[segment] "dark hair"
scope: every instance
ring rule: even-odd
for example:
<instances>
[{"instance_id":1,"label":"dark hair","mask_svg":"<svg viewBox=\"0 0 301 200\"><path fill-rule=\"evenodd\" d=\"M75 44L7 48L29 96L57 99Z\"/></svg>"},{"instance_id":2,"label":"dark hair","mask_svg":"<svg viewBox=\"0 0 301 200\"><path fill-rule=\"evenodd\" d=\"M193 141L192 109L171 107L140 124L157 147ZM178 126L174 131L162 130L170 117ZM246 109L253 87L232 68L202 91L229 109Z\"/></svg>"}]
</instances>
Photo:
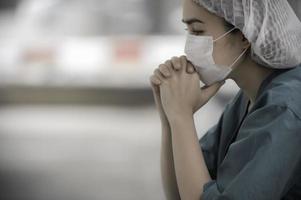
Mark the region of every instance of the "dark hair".
<instances>
[{"instance_id":1,"label":"dark hair","mask_svg":"<svg viewBox=\"0 0 301 200\"><path fill-rule=\"evenodd\" d=\"M226 31L228 31L234 28L235 26L225 20L224 19L224 23ZM237 27L236 29L235 29L230 33L236 33L240 31Z\"/></svg>"},{"instance_id":2,"label":"dark hair","mask_svg":"<svg viewBox=\"0 0 301 200\"><path fill-rule=\"evenodd\" d=\"M225 20L224 19L224 23L225 31L229 31L235 27L235 26ZM239 32L241 30L237 28L233 30L230 34L234 34ZM251 49L252 48L249 48L246 53L250 53Z\"/></svg>"}]
</instances>

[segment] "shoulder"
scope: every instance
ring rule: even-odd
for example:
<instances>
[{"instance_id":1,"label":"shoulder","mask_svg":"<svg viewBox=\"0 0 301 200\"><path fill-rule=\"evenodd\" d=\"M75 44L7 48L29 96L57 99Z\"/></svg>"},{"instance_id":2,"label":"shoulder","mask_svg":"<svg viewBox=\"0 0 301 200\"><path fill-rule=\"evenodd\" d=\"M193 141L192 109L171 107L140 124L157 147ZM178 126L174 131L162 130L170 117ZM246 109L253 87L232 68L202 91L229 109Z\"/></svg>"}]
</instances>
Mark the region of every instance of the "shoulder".
<instances>
[{"instance_id":1,"label":"shoulder","mask_svg":"<svg viewBox=\"0 0 301 200\"><path fill-rule=\"evenodd\" d=\"M256 103L258 108L266 107L277 108L277 110L280 110L288 112L293 112L297 118L301 119L301 66L296 67L282 73L273 79L259 96Z\"/></svg>"}]
</instances>

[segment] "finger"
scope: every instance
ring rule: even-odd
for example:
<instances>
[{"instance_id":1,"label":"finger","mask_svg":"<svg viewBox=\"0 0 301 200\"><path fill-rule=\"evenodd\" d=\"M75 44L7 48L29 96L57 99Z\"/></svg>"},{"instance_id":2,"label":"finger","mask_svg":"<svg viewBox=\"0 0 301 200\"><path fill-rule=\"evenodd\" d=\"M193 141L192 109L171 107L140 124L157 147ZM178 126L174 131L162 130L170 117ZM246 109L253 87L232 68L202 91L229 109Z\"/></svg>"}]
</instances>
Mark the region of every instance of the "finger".
<instances>
[{"instance_id":1,"label":"finger","mask_svg":"<svg viewBox=\"0 0 301 200\"><path fill-rule=\"evenodd\" d=\"M182 56L178 59L180 59L181 67L182 65L181 71L183 72L187 72L187 61L185 56Z\"/></svg>"},{"instance_id":2,"label":"finger","mask_svg":"<svg viewBox=\"0 0 301 200\"><path fill-rule=\"evenodd\" d=\"M210 86L206 86L202 87L202 91L201 93L202 97L206 97L204 98L208 99L215 95L221 87L222 86L224 85L225 81L221 82L214 83L214 84Z\"/></svg>"},{"instance_id":3,"label":"finger","mask_svg":"<svg viewBox=\"0 0 301 200\"><path fill-rule=\"evenodd\" d=\"M159 67L160 72L166 77L170 77L171 75L170 71L169 70L168 66L167 66L164 64L160 64Z\"/></svg>"},{"instance_id":4,"label":"finger","mask_svg":"<svg viewBox=\"0 0 301 200\"><path fill-rule=\"evenodd\" d=\"M160 85L161 84L161 80L159 79L154 75L153 74L150 78L150 80L151 84L156 85Z\"/></svg>"},{"instance_id":5,"label":"finger","mask_svg":"<svg viewBox=\"0 0 301 200\"><path fill-rule=\"evenodd\" d=\"M161 84L165 79L164 75L162 74L158 68L157 67L154 71L154 75L161 81Z\"/></svg>"},{"instance_id":6,"label":"finger","mask_svg":"<svg viewBox=\"0 0 301 200\"><path fill-rule=\"evenodd\" d=\"M187 72L190 73L194 73L196 71L194 67L191 62L187 61Z\"/></svg>"},{"instance_id":7,"label":"finger","mask_svg":"<svg viewBox=\"0 0 301 200\"><path fill-rule=\"evenodd\" d=\"M181 70L181 66L182 68L181 63L181 62L179 58L177 57L172 57L171 61L174 69L177 71Z\"/></svg>"},{"instance_id":8,"label":"finger","mask_svg":"<svg viewBox=\"0 0 301 200\"><path fill-rule=\"evenodd\" d=\"M160 89L159 85L155 84L154 81L155 80L157 80L155 76L151 76L150 79L152 92L153 92L154 99L156 104L158 104L158 103L160 100Z\"/></svg>"},{"instance_id":9,"label":"finger","mask_svg":"<svg viewBox=\"0 0 301 200\"><path fill-rule=\"evenodd\" d=\"M165 64L164 62L165 66L167 66L170 72L171 72L171 76L173 74L175 69L174 70L173 65L171 61L172 60L167 60L166 62L165 60Z\"/></svg>"}]
</instances>

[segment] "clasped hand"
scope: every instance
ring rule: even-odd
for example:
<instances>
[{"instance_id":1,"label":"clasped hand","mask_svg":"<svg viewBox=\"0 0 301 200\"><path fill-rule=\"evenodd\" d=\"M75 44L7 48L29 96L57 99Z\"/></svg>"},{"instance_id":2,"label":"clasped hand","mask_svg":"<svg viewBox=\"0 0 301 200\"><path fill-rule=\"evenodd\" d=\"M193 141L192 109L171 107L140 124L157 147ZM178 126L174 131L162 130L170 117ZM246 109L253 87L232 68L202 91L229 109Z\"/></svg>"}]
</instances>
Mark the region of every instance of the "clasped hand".
<instances>
[{"instance_id":1,"label":"clasped hand","mask_svg":"<svg viewBox=\"0 0 301 200\"><path fill-rule=\"evenodd\" d=\"M218 82L210 86L205 86L200 89L200 77L193 66L187 59L185 55L180 57L174 57L170 60L167 60L164 64L160 64L158 68L155 69L153 74L150 78L154 93L156 90L160 95L160 99L157 98L156 104L162 104L156 106L163 108L167 118L170 119L178 118L182 116L192 115L209 101L211 97L215 95L220 88L225 82Z\"/></svg>"}]
</instances>

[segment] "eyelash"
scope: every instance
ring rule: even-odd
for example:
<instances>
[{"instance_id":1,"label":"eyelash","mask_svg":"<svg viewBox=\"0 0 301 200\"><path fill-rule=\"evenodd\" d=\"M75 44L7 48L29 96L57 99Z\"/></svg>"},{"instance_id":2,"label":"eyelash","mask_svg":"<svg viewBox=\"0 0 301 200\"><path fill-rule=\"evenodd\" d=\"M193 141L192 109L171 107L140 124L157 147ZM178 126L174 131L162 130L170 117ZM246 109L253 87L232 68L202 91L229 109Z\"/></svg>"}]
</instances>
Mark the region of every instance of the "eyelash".
<instances>
[{"instance_id":1,"label":"eyelash","mask_svg":"<svg viewBox=\"0 0 301 200\"><path fill-rule=\"evenodd\" d=\"M191 31L197 35L200 35L204 33L204 31ZM183 29L186 31L188 31L188 28Z\"/></svg>"}]
</instances>

